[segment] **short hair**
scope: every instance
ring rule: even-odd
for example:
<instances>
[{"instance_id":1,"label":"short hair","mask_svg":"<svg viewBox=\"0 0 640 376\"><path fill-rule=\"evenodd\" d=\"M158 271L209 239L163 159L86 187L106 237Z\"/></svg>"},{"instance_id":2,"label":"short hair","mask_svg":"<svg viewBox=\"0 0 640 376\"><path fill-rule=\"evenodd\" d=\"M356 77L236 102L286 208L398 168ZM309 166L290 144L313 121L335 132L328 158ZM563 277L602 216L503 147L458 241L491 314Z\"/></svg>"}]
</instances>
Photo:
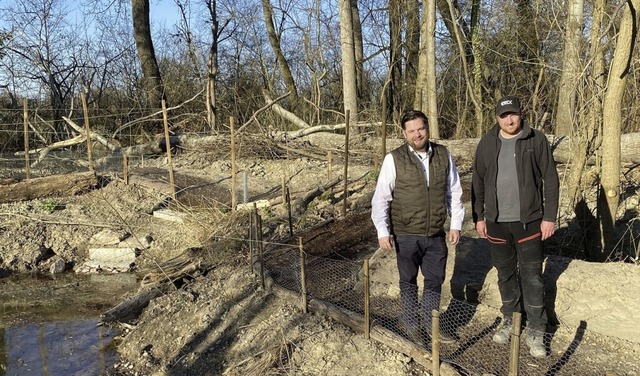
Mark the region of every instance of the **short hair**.
<instances>
[{"instance_id":1,"label":"short hair","mask_svg":"<svg viewBox=\"0 0 640 376\"><path fill-rule=\"evenodd\" d=\"M403 115L401 119L401 126L404 131L406 128L406 123L413 120L418 119L422 119L425 127L428 131L428 119L426 115L421 111L417 110L407 110Z\"/></svg>"}]
</instances>

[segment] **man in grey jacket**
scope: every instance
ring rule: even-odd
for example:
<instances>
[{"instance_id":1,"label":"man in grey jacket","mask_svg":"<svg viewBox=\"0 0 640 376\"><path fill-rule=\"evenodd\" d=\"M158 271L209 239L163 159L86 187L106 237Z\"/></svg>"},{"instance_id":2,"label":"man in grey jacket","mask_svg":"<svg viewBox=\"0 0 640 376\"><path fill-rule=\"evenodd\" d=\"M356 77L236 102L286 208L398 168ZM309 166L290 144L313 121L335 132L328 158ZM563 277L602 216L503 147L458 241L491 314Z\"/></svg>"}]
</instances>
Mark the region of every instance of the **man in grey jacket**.
<instances>
[{"instance_id":1,"label":"man in grey jacket","mask_svg":"<svg viewBox=\"0 0 640 376\"><path fill-rule=\"evenodd\" d=\"M554 234L559 198L559 180L550 146L543 132L533 129L522 119L519 98L511 96L499 99L496 105L497 124L479 141L475 156L472 183L472 213L477 233L489 240L492 261L498 272L498 284L502 302L501 312L504 316L501 325L493 337L494 342L505 344L509 342L513 312L521 312L523 308L526 314L527 330L526 342L533 357L543 357L547 355L544 339L547 317L544 305L544 287L542 275L543 253L543 241Z\"/></svg>"}]
</instances>

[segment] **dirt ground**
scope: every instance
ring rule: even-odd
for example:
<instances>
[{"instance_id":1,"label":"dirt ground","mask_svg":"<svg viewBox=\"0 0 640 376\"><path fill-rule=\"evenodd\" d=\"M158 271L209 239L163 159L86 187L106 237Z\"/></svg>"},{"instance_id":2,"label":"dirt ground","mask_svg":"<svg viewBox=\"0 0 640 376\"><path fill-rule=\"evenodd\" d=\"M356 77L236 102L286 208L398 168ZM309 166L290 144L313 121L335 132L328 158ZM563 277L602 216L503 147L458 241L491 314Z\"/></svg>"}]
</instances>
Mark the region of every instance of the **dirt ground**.
<instances>
[{"instance_id":1,"label":"dirt ground","mask_svg":"<svg viewBox=\"0 0 640 376\"><path fill-rule=\"evenodd\" d=\"M137 239L151 239L148 248L140 249L134 269L140 276L158 271L158 266L188 249L195 249L205 267L184 277L164 294L152 301L137 319L118 325L124 333L116 340L121 360L110 373L114 375L235 375L295 374L306 375L420 375L428 372L411 357L375 341L322 314L301 312L299 303L270 293L259 286L256 273L250 273L247 236L248 213L229 214L231 165L226 154L215 148L177 153L173 159L179 203L167 207L183 214L183 222L166 221L153 215L154 210L167 206L167 160L159 157L136 162L128 185L112 174L100 187L76 196L43 199L0 205L0 276L18 272L48 271L60 259L68 271L79 270L86 260L92 237L107 228ZM546 260L545 284L552 321L558 325L558 342L565 335L569 340L584 328L592 345L579 347L589 362L598 362L602 353L619 374L640 375L640 303L637 291L640 284L640 265L629 263L596 264L564 257L556 249ZM396 300L398 292L394 255L376 253L377 243L367 206L375 185L374 162L355 149L349 173L348 217L342 218L342 182L310 202L304 212L294 205L291 237L286 206L279 204L261 210L268 249L295 248L301 236L305 252L312 256L356 264L371 256L375 292ZM461 243L450 251L447 278L443 287L444 308L452 296L465 302L480 302L474 313L489 325L499 316L500 302L495 271L491 268L486 243L474 233L468 205ZM246 174L248 200L275 199L280 196L283 175L294 200L329 181L327 162L294 154L274 156L275 151L249 152L246 146L240 154L239 171ZM340 155L340 139L311 138L298 147L321 156L328 147ZM467 199L470 177L467 161L460 161L460 170ZM338 156L332 166L332 178L343 174ZM242 178L238 178L239 197L242 202ZM552 347L552 356L568 351Z\"/></svg>"}]
</instances>

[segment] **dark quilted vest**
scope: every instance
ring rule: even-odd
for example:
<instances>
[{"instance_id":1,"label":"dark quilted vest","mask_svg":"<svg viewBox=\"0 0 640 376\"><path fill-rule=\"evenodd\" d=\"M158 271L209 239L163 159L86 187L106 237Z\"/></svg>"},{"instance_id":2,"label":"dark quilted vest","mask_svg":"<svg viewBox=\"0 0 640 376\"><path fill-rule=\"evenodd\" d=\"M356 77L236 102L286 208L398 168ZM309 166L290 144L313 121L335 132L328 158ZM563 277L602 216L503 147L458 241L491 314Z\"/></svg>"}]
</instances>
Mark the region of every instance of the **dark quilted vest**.
<instances>
[{"instance_id":1,"label":"dark quilted vest","mask_svg":"<svg viewBox=\"0 0 640 376\"><path fill-rule=\"evenodd\" d=\"M414 154L410 152L409 147L405 144L392 151L396 172L396 182L391 205L391 225L394 235L408 234L432 236L444 232L444 225L447 213L446 204L446 192L448 180L449 160L447 151L444 146L431 142L431 151L429 167L429 187L426 182L422 164Z\"/></svg>"}]
</instances>

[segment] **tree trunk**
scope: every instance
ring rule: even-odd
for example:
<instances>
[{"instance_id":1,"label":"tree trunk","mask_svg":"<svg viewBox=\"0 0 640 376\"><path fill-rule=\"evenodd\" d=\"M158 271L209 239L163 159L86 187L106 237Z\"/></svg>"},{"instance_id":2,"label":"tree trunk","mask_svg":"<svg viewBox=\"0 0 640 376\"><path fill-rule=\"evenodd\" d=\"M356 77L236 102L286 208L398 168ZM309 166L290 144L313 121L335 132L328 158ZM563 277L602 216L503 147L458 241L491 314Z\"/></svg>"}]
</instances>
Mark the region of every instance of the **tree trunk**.
<instances>
[{"instance_id":1,"label":"tree trunk","mask_svg":"<svg viewBox=\"0 0 640 376\"><path fill-rule=\"evenodd\" d=\"M598 216L604 237L604 253L601 258L605 260L614 250L615 243L614 234L614 227L620 195L621 132L622 126L622 101L627 78L630 71L633 48L636 43L640 10L640 0L628 0L622 18L609 74L607 89L604 97L602 159L601 189L598 207Z\"/></svg>"},{"instance_id":2,"label":"tree trunk","mask_svg":"<svg viewBox=\"0 0 640 376\"><path fill-rule=\"evenodd\" d=\"M566 26L563 56L562 73L559 88L555 126L556 124L555 134L561 136L571 136L574 129L575 118L576 114L576 88L580 73L580 43L583 37L582 33L584 6L584 0L570 0L568 3L568 12Z\"/></svg>"},{"instance_id":3,"label":"tree trunk","mask_svg":"<svg viewBox=\"0 0 640 376\"><path fill-rule=\"evenodd\" d=\"M157 109L162 108L162 100L166 100L164 88L160 72L155 54L151 35L149 14L150 10L149 0L131 0L134 37L144 79L144 88L147 94L147 98L150 106Z\"/></svg>"},{"instance_id":4,"label":"tree trunk","mask_svg":"<svg viewBox=\"0 0 640 376\"><path fill-rule=\"evenodd\" d=\"M585 183L583 177L588 158L593 155L600 146L601 141L602 103L605 81L604 51L602 47L601 38L604 14L604 0L595 0L594 5L590 35L591 48L590 52L592 68L589 77L590 84L586 86L594 88L587 94L589 100L583 104L587 119L585 125L577 127L571 139L571 148L574 152L567 182L568 191L566 210L575 212L582 231L582 238L586 240L584 245L587 258L591 261L591 255L602 255L601 233L598 231L599 225L585 204L583 195Z\"/></svg>"},{"instance_id":5,"label":"tree trunk","mask_svg":"<svg viewBox=\"0 0 640 376\"><path fill-rule=\"evenodd\" d=\"M480 103L482 96L482 88L483 78L482 74L483 68L483 59L481 49L479 26L480 0L473 0L471 22L471 45L473 60L473 97ZM476 134L478 136L483 135L485 131L483 111L482 106L475 106Z\"/></svg>"},{"instance_id":6,"label":"tree trunk","mask_svg":"<svg viewBox=\"0 0 640 376\"><path fill-rule=\"evenodd\" d=\"M472 103L473 103L477 121L478 116L477 114L482 111L481 98L476 98L476 91L474 88L474 80L469 71L468 60L466 57L465 48L468 44L467 38L462 38L464 34L456 27L453 28L454 32L455 40L459 50L461 58L459 59L462 66L465 79L465 89ZM456 8L454 6L451 0L447 0L449 7L449 15L451 19L455 19ZM476 137L481 137L484 132L480 132L482 126L481 124L476 126ZM481 114L479 118L482 118Z\"/></svg>"},{"instance_id":7,"label":"tree trunk","mask_svg":"<svg viewBox=\"0 0 640 376\"><path fill-rule=\"evenodd\" d=\"M288 63L282 51L280 37L275 28L273 21L274 16L272 7L269 0L262 0L262 4L264 19L269 40L277 61L285 85L290 93L290 97L294 108L298 102L298 96L296 84Z\"/></svg>"},{"instance_id":8,"label":"tree trunk","mask_svg":"<svg viewBox=\"0 0 640 376\"><path fill-rule=\"evenodd\" d=\"M214 132L218 130L217 123L216 85L216 81L218 70L218 61L217 57L218 53L218 29L219 25L217 17L216 4L216 0L207 0L206 5L210 16L212 40L208 55L207 64L206 102L207 116L207 121L211 130Z\"/></svg>"},{"instance_id":9,"label":"tree trunk","mask_svg":"<svg viewBox=\"0 0 640 376\"><path fill-rule=\"evenodd\" d=\"M358 106L356 76L356 66L354 44L354 39L352 13L352 9L351 2L356 0L339 0L340 26L340 30L342 58L343 97L345 113L348 109L350 113L349 120L350 124L356 125L358 117ZM360 132L356 127L356 132Z\"/></svg>"},{"instance_id":10,"label":"tree trunk","mask_svg":"<svg viewBox=\"0 0 640 376\"><path fill-rule=\"evenodd\" d=\"M362 28L357 0L355 1L351 1L351 8L353 27L354 50L355 54L356 72L357 97L360 102L365 92L364 83L364 53L362 32Z\"/></svg>"},{"instance_id":11,"label":"tree trunk","mask_svg":"<svg viewBox=\"0 0 640 376\"><path fill-rule=\"evenodd\" d=\"M420 19L420 2L416 0L403 0L404 5L402 11L403 17L406 21L406 28L404 45L405 47L405 67L403 80L403 84L406 89L407 103L415 103L420 100L418 96L427 94L426 92L422 93L415 87L419 85L418 77L420 73L419 63L421 47L421 37L422 29ZM426 113L427 107L414 107L420 109ZM414 95L413 99L409 95Z\"/></svg>"},{"instance_id":12,"label":"tree trunk","mask_svg":"<svg viewBox=\"0 0 640 376\"><path fill-rule=\"evenodd\" d=\"M84 172L74 174L56 175L47 177L30 179L7 185L0 186L0 203L6 203L20 201L24 201L51 196L68 196L77 194L90 188L97 185L97 178L94 172Z\"/></svg>"},{"instance_id":13,"label":"tree trunk","mask_svg":"<svg viewBox=\"0 0 640 376\"><path fill-rule=\"evenodd\" d=\"M426 66L420 70L424 69L426 75L425 82L427 110L427 116L429 120L429 137L433 139L440 139L440 134L438 120L436 69L435 32L436 22L436 11L435 2L431 1L423 1L423 13L424 17L423 26L424 33L422 34L423 42L425 46L425 60Z\"/></svg>"},{"instance_id":14,"label":"tree trunk","mask_svg":"<svg viewBox=\"0 0 640 376\"><path fill-rule=\"evenodd\" d=\"M389 1L389 45L390 53L388 87L386 98L393 119L402 110L401 95L399 95L401 91L401 80L403 69L401 60L402 56L402 35L401 28L402 22L400 9L401 1Z\"/></svg>"}]
</instances>

